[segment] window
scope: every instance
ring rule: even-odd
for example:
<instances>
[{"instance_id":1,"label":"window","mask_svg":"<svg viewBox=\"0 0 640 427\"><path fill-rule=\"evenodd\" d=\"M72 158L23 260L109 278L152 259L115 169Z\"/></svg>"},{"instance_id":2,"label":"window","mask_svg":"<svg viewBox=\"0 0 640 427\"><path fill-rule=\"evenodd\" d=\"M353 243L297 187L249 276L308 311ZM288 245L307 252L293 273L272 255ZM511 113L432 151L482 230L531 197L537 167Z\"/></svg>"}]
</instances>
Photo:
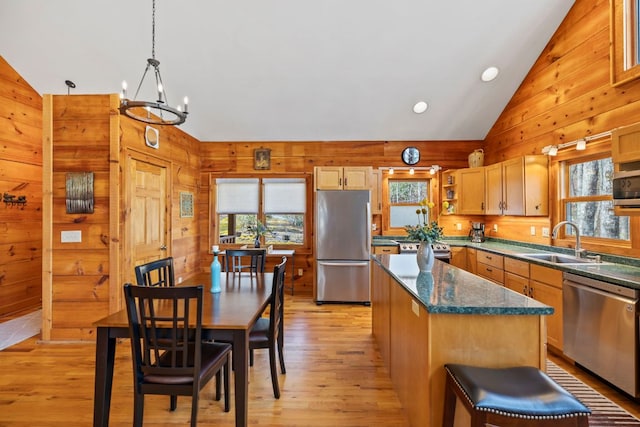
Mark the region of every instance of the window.
<instances>
[{"instance_id":1,"label":"window","mask_svg":"<svg viewBox=\"0 0 640 427\"><path fill-rule=\"evenodd\" d=\"M611 81L613 85L621 84L640 76L640 0L612 0L611 5L612 27L611 59L612 63L611 70Z\"/></svg>"},{"instance_id":2,"label":"window","mask_svg":"<svg viewBox=\"0 0 640 427\"><path fill-rule=\"evenodd\" d=\"M429 200L428 188L429 190L428 180L423 179L407 180L409 179L395 180L389 179L388 183L389 193L390 219L390 228L403 228L407 225L414 225L418 223L418 217L415 211L420 208L419 203L424 200Z\"/></svg>"},{"instance_id":3,"label":"window","mask_svg":"<svg viewBox=\"0 0 640 427\"><path fill-rule=\"evenodd\" d=\"M259 221L266 227L267 231L260 243L271 245L303 245L305 240L306 182L304 178L217 178L216 183L216 209L218 220L218 244L231 243L253 245L256 237L255 231Z\"/></svg>"},{"instance_id":4,"label":"window","mask_svg":"<svg viewBox=\"0 0 640 427\"><path fill-rule=\"evenodd\" d=\"M594 159L584 160L576 159L563 163L564 177L564 183L562 204L564 211L564 219L577 223L581 236L603 239L629 241L629 217L615 216L613 210L612 191L613 163L611 157L604 157ZM574 234L573 227L565 227L564 234Z\"/></svg>"}]
</instances>

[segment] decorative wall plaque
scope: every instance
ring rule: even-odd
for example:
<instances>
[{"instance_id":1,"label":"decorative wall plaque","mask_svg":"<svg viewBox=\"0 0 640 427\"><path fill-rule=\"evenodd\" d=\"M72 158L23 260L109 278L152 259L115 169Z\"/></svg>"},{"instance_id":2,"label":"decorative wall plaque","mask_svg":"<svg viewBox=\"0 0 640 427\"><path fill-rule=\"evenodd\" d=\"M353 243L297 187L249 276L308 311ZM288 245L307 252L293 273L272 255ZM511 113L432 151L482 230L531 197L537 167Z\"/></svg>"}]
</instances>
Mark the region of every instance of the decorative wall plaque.
<instances>
[{"instance_id":1,"label":"decorative wall plaque","mask_svg":"<svg viewBox=\"0 0 640 427\"><path fill-rule=\"evenodd\" d=\"M66 213L70 214L85 213L94 213L94 176L93 172L79 172L75 173L66 173Z\"/></svg>"},{"instance_id":2,"label":"decorative wall plaque","mask_svg":"<svg viewBox=\"0 0 640 427\"><path fill-rule=\"evenodd\" d=\"M254 149L254 170L270 170L270 155L271 149Z\"/></svg>"},{"instance_id":3,"label":"decorative wall plaque","mask_svg":"<svg viewBox=\"0 0 640 427\"><path fill-rule=\"evenodd\" d=\"M189 192L180 192L180 217L194 217L193 202L193 194Z\"/></svg>"}]
</instances>

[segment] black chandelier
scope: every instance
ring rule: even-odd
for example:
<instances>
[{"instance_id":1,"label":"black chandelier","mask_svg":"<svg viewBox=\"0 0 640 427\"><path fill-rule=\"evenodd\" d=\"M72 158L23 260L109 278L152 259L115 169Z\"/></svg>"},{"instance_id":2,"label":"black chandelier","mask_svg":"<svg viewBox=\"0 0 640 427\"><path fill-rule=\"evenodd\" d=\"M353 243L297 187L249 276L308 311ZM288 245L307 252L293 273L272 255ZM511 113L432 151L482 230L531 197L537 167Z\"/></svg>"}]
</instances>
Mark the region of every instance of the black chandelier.
<instances>
[{"instance_id":1,"label":"black chandelier","mask_svg":"<svg viewBox=\"0 0 640 427\"><path fill-rule=\"evenodd\" d=\"M168 103L166 92L161 78L159 66L160 62L155 57L155 0L153 0L152 19L152 57L147 60L147 64L135 94L133 100L127 99L126 95L127 85L126 81L122 81L122 91L120 95L120 105L119 109L120 113L136 120L150 124L161 125L179 125L185 122L188 112L188 99L185 95L183 105L176 108L171 107ZM145 101L137 100L138 93L150 68L152 68L155 78L157 97L157 101Z\"/></svg>"}]
</instances>

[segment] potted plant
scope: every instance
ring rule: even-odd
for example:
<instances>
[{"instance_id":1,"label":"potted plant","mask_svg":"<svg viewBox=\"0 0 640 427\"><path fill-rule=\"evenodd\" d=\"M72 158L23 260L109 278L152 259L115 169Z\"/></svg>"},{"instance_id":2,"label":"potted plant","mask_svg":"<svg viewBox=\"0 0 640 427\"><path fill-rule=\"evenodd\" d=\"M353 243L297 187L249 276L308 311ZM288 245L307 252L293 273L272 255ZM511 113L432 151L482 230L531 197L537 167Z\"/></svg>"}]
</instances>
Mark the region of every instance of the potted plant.
<instances>
[{"instance_id":1,"label":"potted plant","mask_svg":"<svg viewBox=\"0 0 640 427\"><path fill-rule=\"evenodd\" d=\"M255 240L254 244L256 248L259 248L261 243L261 238L268 233L270 233L270 230L259 220L257 220L255 227L250 227L249 229L255 236Z\"/></svg>"},{"instance_id":2,"label":"potted plant","mask_svg":"<svg viewBox=\"0 0 640 427\"><path fill-rule=\"evenodd\" d=\"M409 239L421 242L416 255L420 271L425 272L430 272L434 262L434 253L430 244L442 238L443 234L443 228L438 225L437 221L428 222L428 208L433 208L434 202L427 202L426 199L420 202L420 208L416 210L418 221L418 225L406 225L405 230Z\"/></svg>"}]
</instances>

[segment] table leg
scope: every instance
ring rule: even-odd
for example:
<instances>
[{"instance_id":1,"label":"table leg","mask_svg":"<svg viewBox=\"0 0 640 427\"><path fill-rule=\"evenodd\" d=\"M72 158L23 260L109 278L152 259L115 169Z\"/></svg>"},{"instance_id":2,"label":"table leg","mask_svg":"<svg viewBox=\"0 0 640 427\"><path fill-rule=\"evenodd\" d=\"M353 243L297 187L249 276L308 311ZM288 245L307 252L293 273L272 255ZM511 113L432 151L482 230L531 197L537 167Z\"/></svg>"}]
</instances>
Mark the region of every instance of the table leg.
<instances>
[{"instance_id":1,"label":"table leg","mask_svg":"<svg viewBox=\"0 0 640 427\"><path fill-rule=\"evenodd\" d=\"M116 344L116 338L111 338L109 328L103 327L97 327L97 333L95 366L94 411L94 427L107 427L109 423L109 415L114 367Z\"/></svg>"},{"instance_id":2,"label":"table leg","mask_svg":"<svg viewBox=\"0 0 640 427\"><path fill-rule=\"evenodd\" d=\"M248 424L248 390L249 368L249 361L248 330L236 330L233 334L233 351L234 381L235 400L236 424L237 427L246 427Z\"/></svg>"}]
</instances>

